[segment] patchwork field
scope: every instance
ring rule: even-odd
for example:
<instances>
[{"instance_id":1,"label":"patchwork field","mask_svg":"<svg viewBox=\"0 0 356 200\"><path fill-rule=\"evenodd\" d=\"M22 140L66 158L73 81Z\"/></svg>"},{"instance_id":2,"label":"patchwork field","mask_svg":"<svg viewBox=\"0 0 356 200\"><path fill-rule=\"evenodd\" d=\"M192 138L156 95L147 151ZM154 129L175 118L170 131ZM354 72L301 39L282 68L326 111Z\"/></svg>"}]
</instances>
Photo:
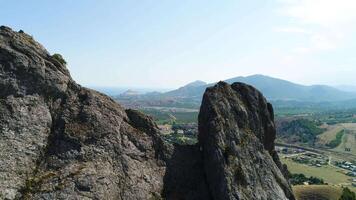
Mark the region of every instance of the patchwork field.
<instances>
[{"instance_id":1,"label":"patchwork field","mask_svg":"<svg viewBox=\"0 0 356 200\"><path fill-rule=\"evenodd\" d=\"M331 185L349 185L348 181L351 177L346 176L344 170L328 165L329 166L316 167L310 166L303 164L297 163L287 158L287 159L282 157L281 159L282 163L286 164L288 166L288 170L292 173L301 173L306 175L307 176L312 176L316 177L321 178L327 183Z\"/></svg>"}]
</instances>

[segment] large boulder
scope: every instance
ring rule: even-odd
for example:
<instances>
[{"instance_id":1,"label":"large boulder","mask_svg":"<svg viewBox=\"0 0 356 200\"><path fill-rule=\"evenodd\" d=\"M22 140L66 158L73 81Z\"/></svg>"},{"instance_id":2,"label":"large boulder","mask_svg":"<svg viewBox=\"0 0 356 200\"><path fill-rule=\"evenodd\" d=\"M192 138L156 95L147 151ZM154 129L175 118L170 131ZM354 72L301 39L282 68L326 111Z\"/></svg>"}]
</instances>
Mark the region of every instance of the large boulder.
<instances>
[{"instance_id":1,"label":"large boulder","mask_svg":"<svg viewBox=\"0 0 356 200\"><path fill-rule=\"evenodd\" d=\"M274 142L276 134L273 118L273 110L271 104L268 103L261 93L251 86L241 83L235 83L231 85L223 82L220 82L214 86L207 89L204 95L199 115L199 142L202 149L204 164L204 168L212 198L218 200L234 199L253 200L271 199L275 200L294 199L291 188L288 182L281 171L282 167L274 148Z\"/></svg>"},{"instance_id":2,"label":"large boulder","mask_svg":"<svg viewBox=\"0 0 356 200\"><path fill-rule=\"evenodd\" d=\"M73 81L66 67L29 36L23 32L17 33L6 27L0 27L0 162L0 199L26 198L31 199L147 199L160 197L163 187L163 179L165 172L165 164L162 159L164 147L157 128L150 118L137 112L126 110L110 98L97 92L82 87Z\"/></svg>"}]
</instances>

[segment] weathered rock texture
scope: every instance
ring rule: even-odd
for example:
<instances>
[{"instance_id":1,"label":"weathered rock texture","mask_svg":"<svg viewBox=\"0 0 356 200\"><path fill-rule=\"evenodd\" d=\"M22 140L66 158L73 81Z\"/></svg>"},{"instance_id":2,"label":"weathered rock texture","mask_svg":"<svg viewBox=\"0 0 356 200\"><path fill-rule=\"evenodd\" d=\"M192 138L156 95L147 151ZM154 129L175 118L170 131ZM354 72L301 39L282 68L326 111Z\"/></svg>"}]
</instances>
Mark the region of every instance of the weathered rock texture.
<instances>
[{"instance_id":1,"label":"weathered rock texture","mask_svg":"<svg viewBox=\"0 0 356 200\"><path fill-rule=\"evenodd\" d=\"M231 86L221 83L215 87L208 89L205 95L200 116L200 125L199 144L191 146L177 146L167 143L160 137L158 129L152 119L135 110L126 110L110 98L95 91L84 88L74 82L65 66L28 35L22 32L15 32L6 27L0 27L0 199L116 199L120 200L151 199L194 200L205 199L293 199L290 188L279 169L278 157L274 151L274 137L273 112L260 93L248 86L236 84Z\"/></svg>"},{"instance_id":2,"label":"weathered rock texture","mask_svg":"<svg viewBox=\"0 0 356 200\"><path fill-rule=\"evenodd\" d=\"M286 199L293 199L293 195L290 187L280 169L282 168L277 154L274 149L274 142L276 133L273 120L273 109L260 92L248 85L241 83L235 83L231 85L223 82L220 82L213 87L208 88L204 95L199 115L199 142L202 148L203 153L204 167L210 191L213 199L241 199L248 200L269 199L273 200Z\"/></svg>"},{"instance_id":3,"label":"weathered rock texture","mask_svg":"<svg viewBox=\"0 0 356 200\"><path fill-rule=\"evenodd\" d=\"M157 126L147 117L137 112L129 110L125 111L122 107L108 97L97 92L81 87L72 80L66 67L50 56L46 50L29 36L23 33L17 33L6 27L0 27L0 34L0 181L0 192L1 198L58 199L148 199L160 196L163 186L163 179L165 172L165 164L161 158L163 150L163 141L159 138Z\"/></svg>"}]
</instances>

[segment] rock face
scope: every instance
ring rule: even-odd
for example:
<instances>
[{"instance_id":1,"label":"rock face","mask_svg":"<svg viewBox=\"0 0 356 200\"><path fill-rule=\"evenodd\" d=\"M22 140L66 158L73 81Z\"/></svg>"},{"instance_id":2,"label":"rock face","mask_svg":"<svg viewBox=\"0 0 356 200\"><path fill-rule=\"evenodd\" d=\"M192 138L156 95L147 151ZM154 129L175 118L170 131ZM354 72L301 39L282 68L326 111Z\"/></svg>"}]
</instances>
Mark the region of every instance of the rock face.
<instances>
[{"instance_id":1,"label":"rock face","mask_svg":"<svg viewBox=\"0 0 356 200\"><path fill-rule=\"evenodd\" d=\"M203 153L204 167L209 188L213 199L242 199L246 200L253 199L271 199L276 200L289 199L293 199L293 195L290 187L280 169L282 168L277 154L274 149L274 142L276 134L273 119L273 110L271 104L268 103L261 93L252 87L242 83L234 83L231 86L224 82L220 82L213 87L208 88L204 95L201 108L199 115L199 142L202 148Z\"/></svg>"},{"instance_id":2,"label":"rock face","mask_svg":"<svg viewBox=\"0 0 356 200\"><path fill-rule=\"evenodd\" d=\"M22 32L14 32L10 28L1 26L0 31L0 199L113 199L123 200L146 199L192 200L207 199L293 199L290 187L279 169L280 165L273 144L275 134L272 107L268 105L260 93L248 86L237 84L231 86L221 83L215 87L208 89L205 95L199 118L200 125L199 144L190 146L178 146L167 143L160 136L158 128L151 118L135 110L126 110L110 98L95 91L82 87L74 82L65 66L61 61L51 55L39 44L28 35Z\"/></svg>"},{"instance_id":3,"label":"rock face","mask_svg":"<svg viewBox=\"0 0 356 200\"><path fill-rule=\"evenodd\" d=\"M29 36L23 33L17 33L6 27L0 27L0 148L0 198L57 199L148 199L160 196L165 172L165 163L161 158L163 150L162 141L159 137L156 125L147 117L137 112L124 109L108 97L97 92L82 87L74 82L65 66L50 56L46 50Z\"/></svg>"}]
</instances>

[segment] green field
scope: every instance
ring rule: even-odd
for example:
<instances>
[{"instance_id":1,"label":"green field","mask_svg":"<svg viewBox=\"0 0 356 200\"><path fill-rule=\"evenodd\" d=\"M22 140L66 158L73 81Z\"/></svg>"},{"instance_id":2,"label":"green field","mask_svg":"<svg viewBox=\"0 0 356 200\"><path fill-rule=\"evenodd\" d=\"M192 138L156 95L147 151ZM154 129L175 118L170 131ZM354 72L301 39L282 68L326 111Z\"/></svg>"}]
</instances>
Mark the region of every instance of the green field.
<instances>
[{"instance_id":1,"label":"green field","mask_svg":"<svg viewBox=\"0 0 356 200\"><path fill-rule=\"evenodd\" d=\"M293 186L293 191L295 195L297 200L304 200L317 199L334 200L338 200L340 197L342 193L342 188L338 186L320 185L300 185L296 186Z\"/></svg>"},{"instance_id":2,"label":"green field","mask_svg":"<svg viewBox=\"0 0 356 200\"><path fill-rule=\"evenodd\" d=\"M343 130L344 130L344 126L341 124L337 124L335 125L323 125L323 128L326 128L326 131L323 133L317 136L318 138L318 143L324 145L328 144L329 143L334 139L336 138L337 133Z\"/></svg>"},{"instance_id":3,"label":"green field","mask_svg":"<svg viewBox=\"0 0 356 200\"><path fill-rule=\"evenodd\" d=\"M343 153L350 153L356 155L356 123L339 123L341 124L330 125L326 125L322 126L328 130L323 133L319 135L318 136L318 144L327 146L327 144L330 144L333 140L335 141L337 137L337 136L340 132L344 131L344 133L341 139L341 143L339 145L332 149L334 151ZM350 149L350 151L348 152L345 151L346 147Z\"/></svg>"},{"instance_id":4,"label":"green field","mask_svg":"<svg viewBox=\"0 0 356 200\"><path fill-rule=\"evenodd\" d=\"M347 133L343 135L342 139L341 140L341 144L334 149L336 151L341 152L345 152L346 147L347 148L351 150L350 151L349 153L356 154L356 133L354 132L347 131Z\"/></svg>"},{"instance_id":5,"label":"green field","mask_svg":"<svg viewBox=\"0 0 356 200\"><path fill-rule=\"evenodd\" d=\"M312 176L316 177L321 178L327 183L330 185L336 185L340 186L342 185L346 185L351 188L349 179L351 179L351 177L345 175L343 170L332 166L328 166L316 167L306 165L294 162L292 160L281 157L281 161L288 166L288 170L292 173L301 173L306 175L307 176ZM356 191L356 188L353 189Z\"/></svg>"}]
</instances>

